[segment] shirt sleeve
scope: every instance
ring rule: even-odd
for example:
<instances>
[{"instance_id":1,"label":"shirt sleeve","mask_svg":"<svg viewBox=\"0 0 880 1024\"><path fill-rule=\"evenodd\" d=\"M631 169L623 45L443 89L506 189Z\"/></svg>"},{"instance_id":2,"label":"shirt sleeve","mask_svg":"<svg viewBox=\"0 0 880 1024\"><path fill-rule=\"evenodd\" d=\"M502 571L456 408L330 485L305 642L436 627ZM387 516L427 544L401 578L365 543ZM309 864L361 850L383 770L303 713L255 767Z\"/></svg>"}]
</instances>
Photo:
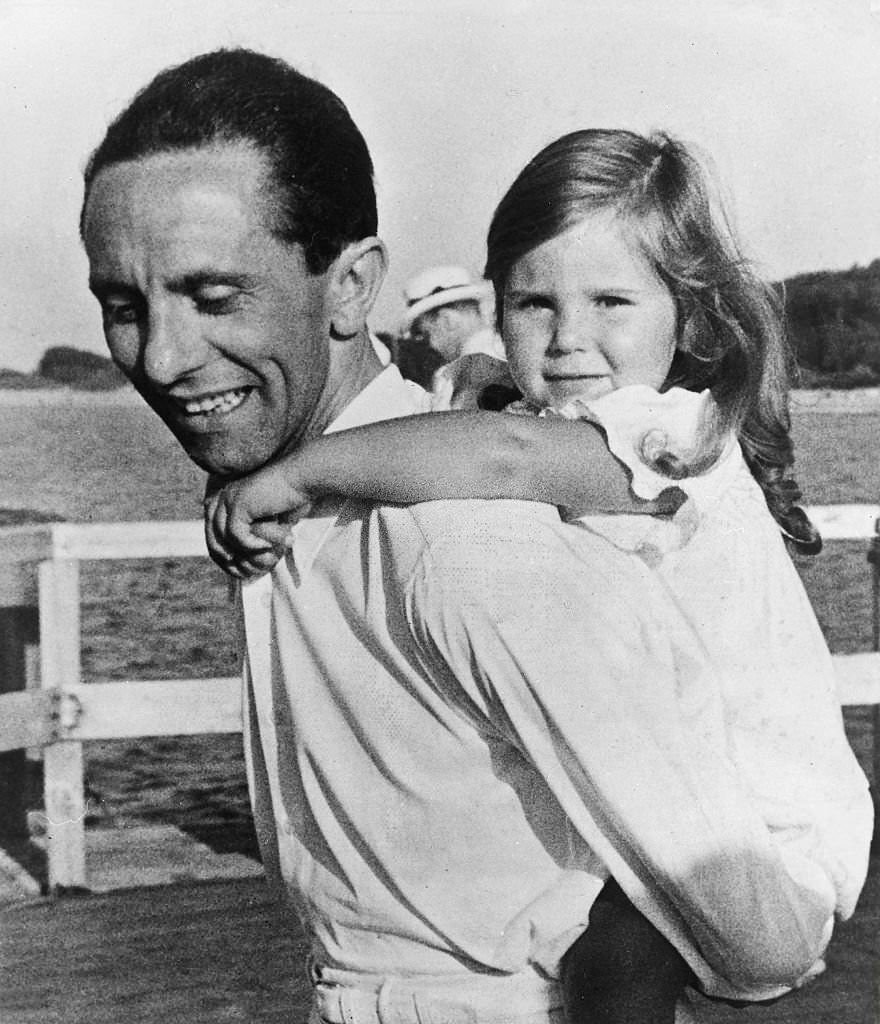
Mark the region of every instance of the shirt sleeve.
<instances>
[{"instance_id":1,"label":"shirt sleeve","mask_svg":"<svg viewBox=\"0 0 880 1024\"><path fill-rule=\"evenodd\" d=\"M514 745L543 777L579 833L597 853L636 906L683 952L708 994L756 1001L780 995L814 970L830 937L836 895L823 874L794 882L783 865L764 824L750 802L725 747L720 707L707 707L718 687L704 684L708 668L700 646L655 578L637 560L584 531L541 531L541 544L509 527L500 509L497 531L472 523L467 535L450 536L434 546L413 577L408 610L411 628L449 696Z\"/></svg>"}]
</instances>

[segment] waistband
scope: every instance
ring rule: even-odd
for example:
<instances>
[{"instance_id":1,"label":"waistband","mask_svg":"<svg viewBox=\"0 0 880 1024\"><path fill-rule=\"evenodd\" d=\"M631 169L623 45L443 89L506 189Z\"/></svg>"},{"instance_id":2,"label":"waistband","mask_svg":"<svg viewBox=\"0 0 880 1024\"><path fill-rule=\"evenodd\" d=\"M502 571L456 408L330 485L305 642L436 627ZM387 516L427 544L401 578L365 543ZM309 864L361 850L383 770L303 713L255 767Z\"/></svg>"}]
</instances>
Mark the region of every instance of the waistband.
<instances>
[{"instance_id":1,"label":"waistband","mask_svg":"<svg viewBox=\"0 0 880 1024\"><path fill-rule=\"evenodd\" d=\"M314 965L310 967L313 988L316 1019L324 1024L564 1024L562 990L557 982L545 979L532 971L515 974L477 974L469 972L448 976L421 975L412 977L370 975Z\"/></svg>"}]
</instances>

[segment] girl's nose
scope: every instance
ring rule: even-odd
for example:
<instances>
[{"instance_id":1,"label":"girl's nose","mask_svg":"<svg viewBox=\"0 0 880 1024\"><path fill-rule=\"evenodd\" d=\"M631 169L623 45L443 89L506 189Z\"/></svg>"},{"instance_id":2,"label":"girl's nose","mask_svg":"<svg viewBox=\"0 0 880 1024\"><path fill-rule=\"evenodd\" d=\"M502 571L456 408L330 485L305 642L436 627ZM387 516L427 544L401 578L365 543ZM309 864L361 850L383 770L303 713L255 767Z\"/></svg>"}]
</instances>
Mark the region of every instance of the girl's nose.
<instances>
[{"instance_id":1,"label":"girl's nose","mask_svg":"<svg viewBox=\"0 0 880 1024\"><path fill-rule=\"evenodd\" d=\"M566 354L576 351L588 350L596 346L589 315L581 311L575 311L558 317L552 338L551 351L560 354Z\"/></svg>"}]
</instances>

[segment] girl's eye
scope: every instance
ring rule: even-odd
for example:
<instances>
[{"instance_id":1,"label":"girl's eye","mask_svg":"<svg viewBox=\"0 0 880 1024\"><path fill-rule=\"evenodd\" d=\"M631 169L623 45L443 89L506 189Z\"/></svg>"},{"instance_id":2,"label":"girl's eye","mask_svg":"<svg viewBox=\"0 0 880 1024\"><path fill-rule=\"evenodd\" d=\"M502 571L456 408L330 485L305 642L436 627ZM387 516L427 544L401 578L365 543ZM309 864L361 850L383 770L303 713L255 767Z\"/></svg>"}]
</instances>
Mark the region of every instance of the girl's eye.
<instances>
[{"instance_id":1,"label":"girl's eye","mask_svg":"<svg viewBox=\"0 0 880 1024\"><path fill-rule=\"evenodd\" d=\"M630 300L618 295L608 294L603 294L596 297L596 304L604 308L616 308L622 306L631 305Z\"/></svg>"},{"instance_id":2,"label":"girl's eye","mask_svg":"<svg viewBox=\"0 0 880 1024\"><path fill-rule=\"evenodd\" d=\"M537 295L528 295L520 299L518 303L519 309L530 310L537 310L550 309L552 304L547 296Z\"/></svg>"}]
</instances>

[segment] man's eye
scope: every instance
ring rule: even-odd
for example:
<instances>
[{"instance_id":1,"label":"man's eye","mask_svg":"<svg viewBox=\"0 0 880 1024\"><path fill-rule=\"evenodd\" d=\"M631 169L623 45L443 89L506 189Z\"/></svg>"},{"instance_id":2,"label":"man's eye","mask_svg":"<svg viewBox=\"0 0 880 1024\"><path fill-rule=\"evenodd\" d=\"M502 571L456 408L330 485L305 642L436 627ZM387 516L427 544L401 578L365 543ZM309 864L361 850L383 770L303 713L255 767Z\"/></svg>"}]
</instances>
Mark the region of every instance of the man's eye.
<instances>
[{"instance_id":1,"label":"man's eye","mask_svg":"<svg viewBox=\"0 0 880 1024\"><path fill-rule=\"evenodd\" d=\"M209 315L221 315L232 312L237 308L241 293L237 288L215 286L215 287L204 288L194 294L194 302L199 312Z\"/></svg>"},{"instance_id":2,"label":"man's eye","mask_svg":"<svg viewBox=\"0 0 880 1024\"><path fill-rule=\"evenodd\" d=\"M138 304L133 302L110 301L103 303L102 310L105 326L116 326L136 323L140 315L140 308Z\"/></svg>"}]
</instances>

